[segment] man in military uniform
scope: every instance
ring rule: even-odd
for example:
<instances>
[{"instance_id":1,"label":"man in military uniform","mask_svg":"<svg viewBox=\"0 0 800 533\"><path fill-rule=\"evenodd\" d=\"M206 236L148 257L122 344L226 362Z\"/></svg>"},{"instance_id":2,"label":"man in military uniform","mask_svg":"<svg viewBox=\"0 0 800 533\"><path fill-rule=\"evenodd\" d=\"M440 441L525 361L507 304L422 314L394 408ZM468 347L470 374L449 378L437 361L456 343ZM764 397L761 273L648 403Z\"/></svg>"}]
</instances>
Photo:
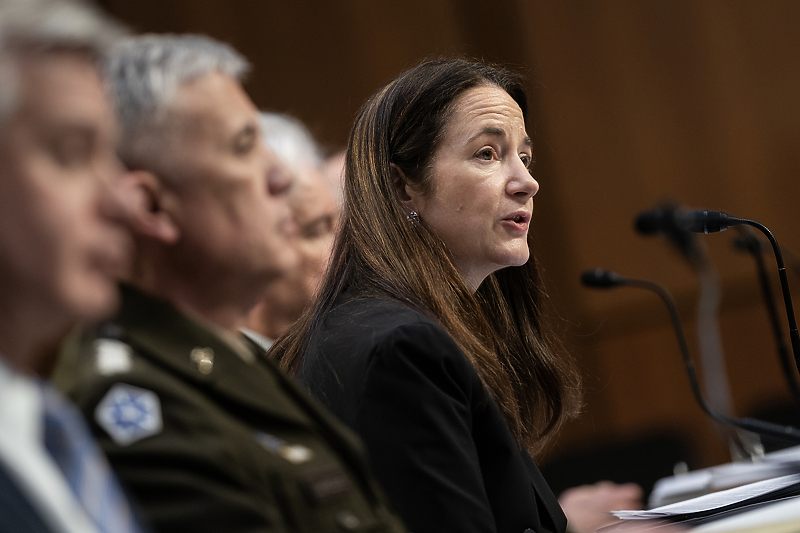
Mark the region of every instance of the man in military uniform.
<instances>
[{"instance_id":1,"label":"man in military uniform","mask_svg":"<svg viewBox=\"0 0 800 533\"><path fill-rule=\"evenodd\" d=\"M158 531L403 531L402 525L389 510L366 465L359 443L348 431L287 378L257 348L237 333L269 284L297 264L290 213L283 197L290 180L261 141L257 110L238 83L248 64L229 46L199 36L141 36L125 43L115 51L108 70L123 126L119 153L138 185L137 266L131 285L123 288L123 305L117 317L77 342L77 365L62 371L60 380L85 414L121 480Z\"/></svg>"}]
</instances>

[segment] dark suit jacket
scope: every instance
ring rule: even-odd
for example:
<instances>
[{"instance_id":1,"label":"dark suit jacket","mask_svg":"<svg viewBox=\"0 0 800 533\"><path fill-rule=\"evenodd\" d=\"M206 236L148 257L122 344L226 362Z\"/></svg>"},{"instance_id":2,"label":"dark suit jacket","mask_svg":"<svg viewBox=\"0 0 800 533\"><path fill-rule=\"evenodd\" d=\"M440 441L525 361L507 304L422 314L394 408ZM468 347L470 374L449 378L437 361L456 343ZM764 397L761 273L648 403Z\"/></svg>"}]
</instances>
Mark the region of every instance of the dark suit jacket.
<instances>
[{"instance_id":1,"label":"dark suit jacket","mask_svg":"<svg viewBox=\"0 0 800 533\"><path fill-rule=\"evenodd\" d=\"M52 529L46 525L39 512L34 509L27 496L23 494L17 484L8 474L4 466L0 462L0 533L51 533Z\"/></svg>"},{"instance_id":2,"label":"dark suit jacket","mask_svg":"<svg viewBox=\"0 0 800 533\"><path fill-rule=\"evenodd\" d=\"M376 475L411 531L418 533L447 531L521 533L528 529L538 532L564 532L567 519L528 453L519 449L498 408L458 346L442 328L427 317L397 302L372 298L339 301L313 336L297 378L364 439Z\"/></svg>"},{"instance_id":3,"label":"dark suit jacket","mask_svg":"<svg viewBox=\"0 0 800 533\"><path fill-rule=\"evenodd\" d=\"M76 365L59 366L56 382L64 386L91 422L91 426L121 481L138 501L142 511L157 531L228 532L330 532L351 531L400 532L405 530L396 516L390 513L369 469L359 440L253 346L254 361L247 363L229 343L205 326L184 315L167 302L126 287L120 313L104 330L126 344L132 357L131 367L114 372L99 370L91 335L79 345ZM96 408L114 384L144 388L158 396L163 427L159 432L129 444L117 442L98 422ZM198 363L197 348L213 354L213 360Z\"/></svg>"}]
</instances>

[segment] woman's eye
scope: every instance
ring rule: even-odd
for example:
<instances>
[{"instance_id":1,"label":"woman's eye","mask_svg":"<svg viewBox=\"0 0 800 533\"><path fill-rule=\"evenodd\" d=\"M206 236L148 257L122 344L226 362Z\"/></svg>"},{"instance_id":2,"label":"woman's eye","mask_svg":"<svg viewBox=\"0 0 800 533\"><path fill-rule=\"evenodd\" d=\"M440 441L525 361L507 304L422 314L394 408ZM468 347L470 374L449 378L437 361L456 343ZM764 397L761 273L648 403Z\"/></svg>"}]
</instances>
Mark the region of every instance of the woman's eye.
<instances>
[{"instance_id":1,"label":"woman's eye","mask_svg":"<svg viewBox=\"0 0 800 533\"><path fill-rule=\"evenodd\" d=\"M530 166L532 158L526 154L522 154L520 157L522 161L526 168Z\"/></svg>"},{"instance_id":2,"label":"woman's eye","mask_svg":"<svg viewBox=\"0 0 800 533\"><path fill-rule=\"evenodd\" d=\"M477 155L479 159L486 160L492 160L493 158L493 151L491 148L487 148L480 151L479 151Z\"/></svg>"}]
</instances>

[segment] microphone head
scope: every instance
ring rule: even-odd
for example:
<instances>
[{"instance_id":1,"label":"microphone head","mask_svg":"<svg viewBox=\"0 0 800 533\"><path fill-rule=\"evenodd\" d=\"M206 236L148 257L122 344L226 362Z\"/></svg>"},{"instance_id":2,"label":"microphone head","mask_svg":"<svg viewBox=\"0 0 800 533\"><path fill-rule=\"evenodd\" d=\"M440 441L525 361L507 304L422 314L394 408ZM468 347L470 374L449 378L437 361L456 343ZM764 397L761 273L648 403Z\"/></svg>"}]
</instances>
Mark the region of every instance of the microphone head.
<instances>
[{"instance_id":1,"label":"microphone head","mask_svg":"<svg viewBox=\"0 0 800 533\"><path fill-rule=\"evenodd\" d=\"M656 209L645 211L639 214L635 220L635 227L642 235L651 235L662 234L677 248L680 253L690 261L694 261L700 254L695 238L691 233L692 229L686 223L691 222L684 211L678 205L667 203Z\"/></svg>"},{"instance_id":2,"label":"microphone head","mask_svg":"<svg viewBox=\"0 0 800 533\"><path fill-rule=\"evenodd\" d=\"M623 277L611 271L607 271L602 268L596 268L594 269L586 270L580 275L581 283L585 286L595 288L609 288L621 285L625 281Z\"/></svg>"},{"instance_id":3,"label":"microphone head","mask_svg":"<svg viewBox=\"0 0 800 533\"><path fill-rule=\"evenodd\" d=\"M636 218L634 224L636 231L644 235L650 235L659 233L663 231L667 223L664 210L662 209L643 211Z\"/></svg>"},{"instance_id":4,"label":"microphone head","mask_svg":"<svg viewBox=\"0 0 800 533\"><path fill-rule=\"evenodd\" d=\"M636 230L643 235L665 234L669 235L685 231L692 231L687 225L690 220L687 216L687 212L678 205L673 203L666 203L654 209L643 211L635 218L634 225Z\"/></svg>"},{"instance_id":5,"label":"microphone head","mask_svg":"<svg viewBox=\"0 0 800 533\"><path fill-rule=\"evenodd\" d=\"M726 230L735 219L722 212L705 210L687 211L675 205L666 204L660 208L642 212L635 218L635 227L638 232L644 235L650 235L660 233L672 233L686 231L697 233L713 233Z\"/></svg>"},{"instance_id":6,"label":"microphone head","mask_svg":"<svg viewBox=\"0 0 800 533\"><path fill-rule=\"evenodd\" d=\"M696 211L683 215L681 223L686 230L697 233L714 233L727 230L732 221L732 217L729 217L725 212L702 210L704 211Z\"/></svg>"}]
</instances>

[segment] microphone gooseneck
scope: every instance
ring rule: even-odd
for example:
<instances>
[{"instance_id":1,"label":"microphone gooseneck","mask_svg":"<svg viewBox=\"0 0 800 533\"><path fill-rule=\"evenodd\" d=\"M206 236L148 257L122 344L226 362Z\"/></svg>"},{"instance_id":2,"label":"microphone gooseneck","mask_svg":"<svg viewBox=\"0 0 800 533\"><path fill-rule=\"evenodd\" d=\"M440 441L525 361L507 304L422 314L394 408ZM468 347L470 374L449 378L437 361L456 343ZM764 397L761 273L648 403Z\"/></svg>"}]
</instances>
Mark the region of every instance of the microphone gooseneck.
<instances>
[{"instance_id":1,"label":"microphone gooseneck","mask_svg":"<svg viewBox=\"0 0 800 533\"><path fill-rule=\"evenodd\" d=\"M793 363L781 329L776 302L773 293L773 288L766 270L763 255L763 244L747 226L737 226L741 234L732 240L734 248L752 256L755 262L761 291L775 343L781 368L788 385L796 402L800 404L800 383L798 383L797 373L792 368Z\"/></svg>"},{"instance_id":2,"label":"microphone gooseneck","mask_svg":"<svg viewBox=\"0 0 800 533\"><path fill-rule=\"evenodd\" d=\"M720 286L718 275L708 259L704 241L688 229L690 225L698 229L703 228L696 217L690 217L685 210L674 204L664 204L659 209L642 213L637 220L637 229L647 227L656 234L663 235L666 239L687 262L698 277L699 289L696 318L698 335L699 356L702 363L704 388L707 403L714 407L715 411L727 415L733 415L733 406L730 392L719 324ZM747 435L739 435L732 431L727 431L732 454L736 459L756 454L757 443L751 442L752 438Z\"/></svg>"},{"instance_id":3,"label":"microphone gooseneck","mask_svg":"<svg viewBox=\"0 0 800 533\"><path fill-rule=\"evenodd\" d=\"M800 334L796 323L785 265L779 245L774 236L766 226L753 220L736 218L721 212L704 210L692 212L682 216L687 220L685 227L688 231L708 233L723 231L730 226L739 225L746 225L756 228L766 236L770 243L776 259L786 315L790 330L789 334L796 368L800 374Z\"/></svg>"},{"instance_id":4,"label":"microphone gooseneck","mask_svg":"<svg viewBox=\"0 0 800 533\"><path fill-rule=\"evenodd\" d=\"M800 430L790 426L785 426L751 418L741 418L724 415L712 409L705 399L701 391L694 364L690 354L685 334L674 298L665 288L654 282L633 278L628 278L601 268L585 271L581 276L581 282L586 286L594 288L609 288L619 286L626 286L642 288L656 293L667 306L675 332L692 391L700 407L708 416L717 421L726 424L767 437L800 445ZM613 284L604 283L607 280L614 280Z\"/></svg>"}]
</instances>

